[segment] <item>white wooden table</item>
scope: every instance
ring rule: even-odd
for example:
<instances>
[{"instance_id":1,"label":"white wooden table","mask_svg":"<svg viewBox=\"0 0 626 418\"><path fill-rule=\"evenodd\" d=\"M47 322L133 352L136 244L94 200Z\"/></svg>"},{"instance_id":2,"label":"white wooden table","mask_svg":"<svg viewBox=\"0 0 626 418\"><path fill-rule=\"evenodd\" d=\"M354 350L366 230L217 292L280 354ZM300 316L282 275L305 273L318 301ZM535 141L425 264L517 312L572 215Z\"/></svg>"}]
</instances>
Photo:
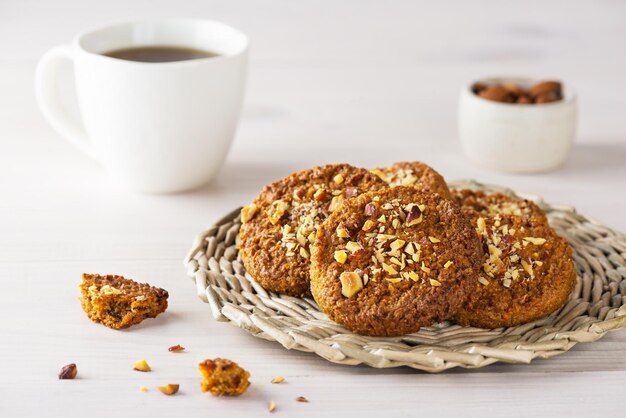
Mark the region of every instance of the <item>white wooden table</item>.
<instances>
[{"instance_id":1,"label":"white wooden table","mask_svg":"<svg viewBox=\"0 0 626 418\"><path fill-rule=\"evenodd\" d=\"M266 1L138 1L110 0L106 2L2 0L0 8L0 416L95 417L249 416L266 414L269 400L277 402L276 416L346 416L626 416L622 390L626 382L626 332L616 332L593 344L581 344L565 355L527 365L497 365L478 370L430 375L406 369L381 370L333 365L314 355L292 352L211 319L208 306L199 301L181 263L195 234L232 208L249 201L264 183L313 164L344 161L363 166L383 165L397 160L418 159L431 163L449 179L472 178L539 194L552 202L570 204L620 231L626 231L626 61L624 52L626 3L608 1L582 2L502 2ZM253 48L247 100L236 142L217 182L193 193L164 196L134 195L110 185L100 167L63 142L44 122L33 99L32 82L35 59L51 46L68 41L74 32L104 22L135 17L173 16L205 16L230 23L251 35ZM575 87L581 97L578 142L567 165L557 172L534 176L512 176L485 171L469 165L458 147L455 118L458 89L466 80L495 73L563 77ZM79 308L77 286L82 272L118 273L169 289L170 307L165 315L126 331L114 331L90 322ZM253 384L245 397L220 400L199 392L197 362L216 355L234 359L251 371ZM57 381L61 365L78 363L79 380ZM182 391L172 398L161 395L154 386L179 382ZM132 363L145 357L155 371L146 375L132 371ZM166 348L177 343L188 347L185 354L170 354ZM280 374L287 383L273 386L269 381ZM307 396L309 403L296 403L296 396ZM151 389L140 394L140 384Z\"/></svg>"}]
</instances>

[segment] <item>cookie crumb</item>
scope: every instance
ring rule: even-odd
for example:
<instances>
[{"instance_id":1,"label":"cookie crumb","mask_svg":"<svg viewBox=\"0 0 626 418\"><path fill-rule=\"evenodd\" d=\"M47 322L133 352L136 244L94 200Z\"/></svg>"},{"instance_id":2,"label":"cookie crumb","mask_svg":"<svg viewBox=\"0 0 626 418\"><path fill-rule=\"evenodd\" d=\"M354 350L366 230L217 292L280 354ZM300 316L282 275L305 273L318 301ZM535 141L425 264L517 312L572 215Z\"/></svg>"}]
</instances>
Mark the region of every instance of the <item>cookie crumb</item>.
<instances>
[{"instance_id":1,"label":"cookie crumb","mask_svg":"<svg viewBox=\"0 0 626 418\"><path fill-rule=\"evenodd\" d=\"M218 358L214 359L207 359L198 365L198 367L202 375L203 379L200 384L203 392L209 392L213 395L218 396L222 395L231 396L238 396L242 394L246 391L250 384L249 379L250 373L241 367L236 363L227 359Z\"/></svg>"},{"instance_id":2,"label":"cookie crumb","mask_svg":"<svg viewBox=\"0 0 626 418\"><path fill-rule=\"evenodd\" d=\"M114 329L123 329L139 323L148 318L153 318L165 311L168 305L168 292L163 289L151 286L145 283L139 283L121 276L113 275L83 274L80 286L81 294L81 306L91 320Z\"/></svg>"}]
</instances>

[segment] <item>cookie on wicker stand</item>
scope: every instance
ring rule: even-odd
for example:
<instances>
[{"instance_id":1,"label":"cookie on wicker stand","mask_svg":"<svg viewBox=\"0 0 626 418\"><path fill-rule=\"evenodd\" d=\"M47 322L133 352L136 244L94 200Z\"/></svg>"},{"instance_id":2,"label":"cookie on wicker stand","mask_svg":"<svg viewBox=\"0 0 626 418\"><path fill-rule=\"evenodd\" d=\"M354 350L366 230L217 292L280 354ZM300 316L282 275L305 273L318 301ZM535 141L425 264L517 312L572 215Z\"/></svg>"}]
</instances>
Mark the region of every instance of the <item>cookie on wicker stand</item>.
<instances>
[{"instance_id":1,"label":"cookie on wicker stand","mask_svg":"<svg viewBox=\"0 0 626 418\"><path fill-rule=\"evenodd\" d=\"M565 304L576 282L576 276L572 259L572 251L568 243L551 228L543 211L533 202L514 199L501 194L487 194L478 191L464 190L454 190L453 195L474 226L482 242L484 254L480 276L474 283L467 302L454 318L459 324L487 328L495 328L519 325L545 317Z\"/></svg>"},{"instance_id":2,"label":"cookie on wicker stand","mask_svg":"<svg viewBox=\"0 0 626 418\"><path fill-rule=\"evenodd\" d=\"M420 327L442 321L455 314L465 301L470 288L477 278L482 253L479 240L469 222L455 203L436 194L417 191L412 187L399 186L365 194L346 202L320 226L312 252L311 287L314 298L322 310L333 320L360 334L375 336L397 336L418 331Z\"/></svg>"},{"instance_id":3,"label":"cookie on wicker stand","mask_svg":"<svg viewBox=\"0 0 626 418\"><path fill-rule=\"evenodd\" d=\"M266 186L252 204L242 210L242 225L240 233L240 255L243 263L247 270L265 289L294 296L303 296L310 295L309 269L310 265L310 245L320 224L345 200L350 199L365 192L386 187L386 183L367 170L344 164L339 164L312 168L292 174L285 178Z\"/></svg>"}]
</instances>

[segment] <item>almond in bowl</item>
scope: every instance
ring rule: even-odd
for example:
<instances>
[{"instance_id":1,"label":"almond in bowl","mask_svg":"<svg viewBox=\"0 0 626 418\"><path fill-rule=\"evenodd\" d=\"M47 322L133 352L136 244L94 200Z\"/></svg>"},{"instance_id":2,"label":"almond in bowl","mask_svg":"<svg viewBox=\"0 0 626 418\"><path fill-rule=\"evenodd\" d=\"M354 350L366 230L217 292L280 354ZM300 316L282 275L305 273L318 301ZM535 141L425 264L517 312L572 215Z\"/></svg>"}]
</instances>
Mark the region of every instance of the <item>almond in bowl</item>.
<instances>
[{"instance_id":1,"label":"almond in bowl","mask_svg":"<svg viewBox=\"0 0 626 418\"><path fill-rule=\"evenodd\" d=\"M559 80L549 79L535 79L515 77L493 77L475 81L463 88L460 95L459 112L459 134L465 152L470 160L480 166L499 171L518 173L529 173L544 172L556 169L563 165L567 158L575 138L577 100L574 92L569 85Z\"/></svg>"}]
</instances>

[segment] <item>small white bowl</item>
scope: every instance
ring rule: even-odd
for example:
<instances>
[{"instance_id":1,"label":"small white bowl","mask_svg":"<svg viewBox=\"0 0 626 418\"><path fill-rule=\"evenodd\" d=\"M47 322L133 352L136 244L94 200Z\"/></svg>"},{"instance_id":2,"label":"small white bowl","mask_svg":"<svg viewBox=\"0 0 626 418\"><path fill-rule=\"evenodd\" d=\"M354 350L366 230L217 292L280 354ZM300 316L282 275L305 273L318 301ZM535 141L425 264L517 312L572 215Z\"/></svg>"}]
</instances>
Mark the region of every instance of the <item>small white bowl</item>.
<instances>
[{"instance_id":1,"label":"small white bowl","mask_svg":"<svg viewBox=\"0 0 626 418\"><path fill-rule=\"evenodd\" d=\"M466 154L474 163L484 167L504 172L525 173L543 172L559 168L566 160L574 140L576 128L576 95L569 85L562 83L562 99L555 102L540 104L513 104L497 102L481 98L472 91L472 86L476 83L472 83L461 90L459 108L459 135ZM488 84L514 82L526 88L541 80L516 77L494 77L476 81Z\"/></svg>"}]
</instances>

